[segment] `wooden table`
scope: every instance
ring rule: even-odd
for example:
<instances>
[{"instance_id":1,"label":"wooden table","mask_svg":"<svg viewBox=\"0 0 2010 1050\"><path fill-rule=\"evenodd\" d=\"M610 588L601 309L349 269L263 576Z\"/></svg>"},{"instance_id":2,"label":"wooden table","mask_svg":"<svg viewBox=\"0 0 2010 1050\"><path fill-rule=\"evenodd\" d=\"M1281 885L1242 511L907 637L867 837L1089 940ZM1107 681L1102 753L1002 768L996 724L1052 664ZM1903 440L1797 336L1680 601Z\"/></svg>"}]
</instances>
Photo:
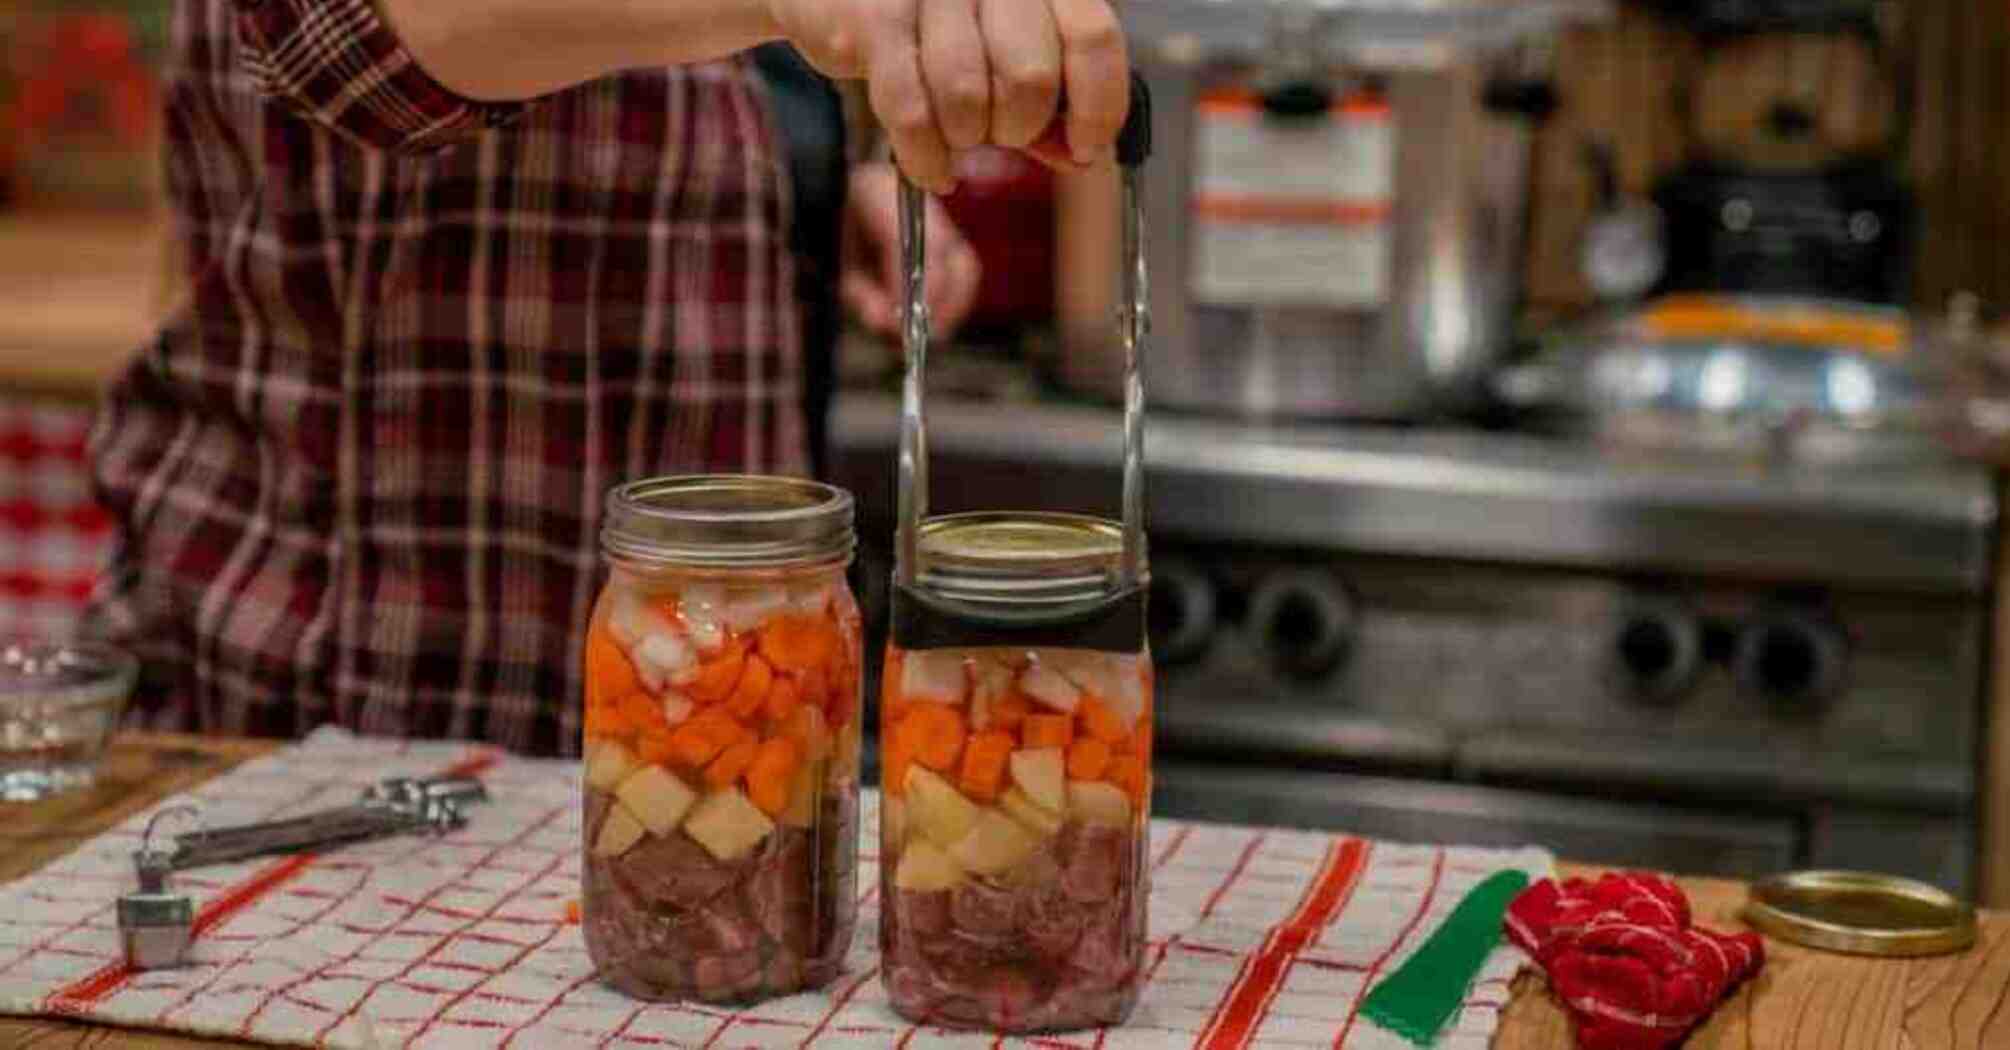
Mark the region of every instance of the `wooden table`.
<instances>
[{"instance_id":1,"label":"wooden table","mask_svg":"<svg viewBox=\"0 0 2010 1050\"><path fill-rule=\"evenodd\" d=\"M2010 1046L2010 914L1986 915L1980 944L1964 955L1916 961L1856 959L1772 944L1766 969L1689 1040L1688 1050L1747 1048L1825 1050L1977 1050ZM276 743L157 735L129 735L114 745L95 790L42 803L0 806L0 881L29 873L156 800L191 787L273 747ZM59 1020L0 1018L0 1050L106 1047L187 1050L252 1044L116 1029ZM1494 1046L1499 1050L1563 1050L1573 1045L1567 1021L1545 992L1539 974L1521 978ZM1743 894L1739 884L1719 880L1684 879L1700 920L1719 928L1734 927Z\"/></svg>"}]
</instances>

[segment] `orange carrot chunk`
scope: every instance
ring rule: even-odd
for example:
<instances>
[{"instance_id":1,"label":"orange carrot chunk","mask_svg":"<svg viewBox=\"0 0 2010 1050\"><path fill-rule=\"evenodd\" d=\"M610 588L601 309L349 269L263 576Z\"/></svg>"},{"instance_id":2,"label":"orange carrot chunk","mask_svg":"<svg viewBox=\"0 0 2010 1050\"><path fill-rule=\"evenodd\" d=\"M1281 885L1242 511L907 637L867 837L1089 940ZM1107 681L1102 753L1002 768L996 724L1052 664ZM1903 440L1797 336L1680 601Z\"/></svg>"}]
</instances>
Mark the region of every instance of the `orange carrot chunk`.
<instances>
[{"instance_id":1,"label":"orange carrot chunk","mask_svg":"<svg viewBox=\"0 0 2010 1050\"><path fill-rule=\"evenodd\" d=\"M634 692L621 697L617 702L621 720L626 722L633 731L644 734L661 731L666 733L670 728L660 702L645 692Z\"/></svg>"},{"instance_id":2,"label":"orange carrot chunk","mask_svg":"<svg viewBox=\"0 0 2010 1050\"><path fill-rule=\"evenodd\" d=\"M653 731L642 734L637 742L636 755L645 764L661 764L671 760L677 754L672 734L669 730Z\"/></svg>"},{"instance_id":3,"label":"orange carrot chunk","mask_svg":"<svg viewBox=\"0 0 2010 1050\"><path fill-rule=\"evenodd\" d=\"M587 700L589 704L610 703L630 693L641 691L643 687L630 661L604 628L595 628L589 634L585 650L585 667L587 682Z\"/></svg>"},{"instance_id":4,"label":"orange carrot chunk","mask_svg":"<svg viewBox=\"0 0 2010 1050\"><path fill-rule=\"evenodd\" d=\"M1147 791L1148 781L1145 764L1133 756L1119 756L1109 761L1103 776L1107 781L1124 790L1136 805L1143 805Z\"/></svg>"},{"instance_id":5,"label":"orange carrot chunk","mask_svg":"<svg viewBox=\"0 0 2010 1050\"><path fill-rule=\"evenodd\" d=\"M749 735L746 730L719 709L707 709L696 714L671 733L671 744L674 750L674 759L687 769L702 770L726 748Z\"/></svg>"},{"instance_id":6,"label":"orange carrot chunk","mask_svg":"<svg viewBox=\"0 0 2010 1050\"><path fill-rule=\"evenodd\" d=\"M822 616L780 615L769 620L760 630L759 639L762 654L776 667L785 671L798 672L823 665L833 658L839 648L837 632L833 624Z\"/></svg>"},{"instance_id":7,"label":"orange carrot chunk","mask_svg":"<svg viewBox=\"0 0 2010 1050\"><path fill-rule=\"evenodd\" d=\"M788 805L791 780L800 762L799 746L788 737L772 737L761 744L745 774L749 800L771 817L778 816Z\"/></svg>"},{"instance_id":8,"label":"orange carrot chunk","mask_svg":"<svg viewBox=\"0 0 2010 1050\"><path fill-rule=\"evenodd\" d=\"M967 795L982 802L995 801L1002 789L1009 757L1016 746L1016 740L1012 734L1000 731L990 731L974 735L965 746L958 782Z\"/></svg>"},{"instance_id":9,"label":"orange carrot chunk","mask_svg":"<svg viewBox=\"0 0 2010 1050\"><path fill-rule=\"evenodd\" d=\"M700 703L717 703L731 696L738 684L746 661L748 646L744 640L736 640L725 645L709 659L700 664L694 679L683 688L686 694Z\"/></svg>"},{"instance_id":10,"label":"orange carrot chunk","mask_svg":"<svg viewBox=\"0 0 2010 1050\"><path fill-rule=\"evenodd\" d=\"M905 723L888 733L882 747L881 758L881 791L891 797L900 797L904 792L907 773L913 762L914 751L910 736L905 730Z\"/></svg>"},{"instance_id":11,"label":"orange carrot chunk","mask_svg":"<svg viewBox=\"0 0 2010 1050\"><path fill-rule=\"evenodd\" d=\"M945 704L924 702L915 704L903 724L911 727L916 761L937 772L946 772L955 767L963 749L965 734L964 720L960 712Z\"/></svg>"},{"instance_id":12,"label":"orange carrot chunk","mask_svg":"<svg viewBox=\"0 0 2010 1050\"><path fill-rule=\"evenodd\" d=\"M1009 730L1017 729L1032 712L1032 704L1026 697L1014 690L999 699L991 705L989 715L992 725Z\"/></svg>"},{"instance_id":13,"label":"orange carrot chunk","mask_svg":"<svg viewBox=\"0 0 2010 1050\"><path fill-rule=\"evenodd\" d=\"M726 747L704 768L703 781L709 789L722 789L735 783L752 763L760 746L751 738L745 738Z\"/></svg>"},{"instance_id":14,"label":"orange carrot chunk","mask_svg":"<svg viewBox=\"0 0 2010 1050\"><path fill-rule=\"evenodd\" d=\"M742 673L734 690L723 703L723 709L741 722L750 721L760 713L774 680L773 670L767 662L757 655L750 655L745 658Z\"/></svg>"},{"instance_id":15,"label":"orange carrot chunk","mask_svg":"<svg viewBox=\"0 0 2010 1050\"><path fill-rule=\"evenodd\" d=\"M1107 744L1113 744L1121 741L1129 734L1129 730L1105 701L1092 694L1082 696L1077 712L1085 732L1090 736Z\"/></svg>"},{"instance_id":16,"label":"orange carrot chunk","mask_svg":"<svg viewBox=\"0 0 2010 1050\"><path fill-rule=\"evenodd\" d=\"M1092 737L1084 737L1074 741L1068 749L1066 763L1067 777L1077 780L1096 780L1101 778L1111 763L1112 755L1110 746L1103 741Z\"/></svg>"},{"instance_id":17,"label":"orange carrot chunk","mask_svg":"<svg viewBox=\"0 0 2010 1050\"><path fill-rule=\"evenodd\" d=\"M777 674L769 689L763 704L763 712L770 721L776 724L784 723L803 707L800 686L795 678Z\"/></svg>"},{"instance_id":18,"label":"orange carrot chunk","mask_svg":"<svg viewBox=\"0 0 2010 1050\"><path fill-rule=\"evenodd\" d=\"M1036 714L1027 716L1024 720L1022 735L1024 746L1030 749L1043 748L1066 748L1073 740L1073 728L1071 719L1065 715Z\"/></svg>"}]
</instances>

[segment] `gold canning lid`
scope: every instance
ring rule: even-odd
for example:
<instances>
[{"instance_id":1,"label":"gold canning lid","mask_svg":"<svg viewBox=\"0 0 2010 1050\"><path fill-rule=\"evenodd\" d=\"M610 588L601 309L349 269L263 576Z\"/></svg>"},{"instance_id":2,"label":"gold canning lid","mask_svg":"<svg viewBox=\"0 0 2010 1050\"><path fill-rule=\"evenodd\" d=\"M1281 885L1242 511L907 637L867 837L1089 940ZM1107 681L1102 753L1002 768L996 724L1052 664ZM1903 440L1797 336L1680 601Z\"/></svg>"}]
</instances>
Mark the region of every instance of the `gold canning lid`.
<instances>
[{"instance_id":1,"label":"gold canning lid","mask_svg":"<svg viewBox=\"0 0 2010 1050\"><path fill-rule=\"evenodd\" d=\"M1977 929L1975 911L1970 905L1927 883L1901 877L1870 873L1831 870L1785 873L1754 883L1743 916L1747 923L1766 934L1788 942L1830 951L1885 957L1923 956L1960 951L1975 943Z\"/></svg>"}]
</instances>

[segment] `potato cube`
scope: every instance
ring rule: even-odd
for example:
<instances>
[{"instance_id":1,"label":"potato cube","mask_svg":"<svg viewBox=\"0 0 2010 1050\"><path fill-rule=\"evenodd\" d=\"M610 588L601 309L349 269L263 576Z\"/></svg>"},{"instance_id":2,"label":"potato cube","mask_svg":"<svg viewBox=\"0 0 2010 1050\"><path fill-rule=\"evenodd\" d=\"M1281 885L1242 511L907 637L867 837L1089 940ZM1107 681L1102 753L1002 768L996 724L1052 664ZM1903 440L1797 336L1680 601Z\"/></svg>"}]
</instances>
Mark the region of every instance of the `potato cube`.
<instances>
[{"instance_id":1,"label":"potato cube","mask_svg":"<svg viewBox=\"0 0 2010 1050\"><path fill-rule=\"evenodd\" d=\"M1044 663L1036 663L1027 668L1019 677L1020 690L1033 700L1056 711L1073 714L1080 703L1081 690L1064 675Z\"/></svg>"},{"instance_id":2,"label":"potato cube","mask_svg":"<svg viewBox=\"0 0 2010 1050\"><path fill-rule=\"evenodd\" d=\"M895 875L895 887L904 890L929 892L953 889L965 879L963 867L947 853L927 841L917 839L903 851Z\"/></svg>"},{"instance_id":3,"label":"potato cube","mask_svg":"<svg viewBox=\"0 0 2010 1050\"><path fill-rule=\"evenodd\" d=\"M774 830L774 823L737 787L711 793L696 804L683 829L718 860L730 862L745 856Z\"/></svg>"},{"instance_id":4,"label":"potato cube","mask_svg":"<svg viewBox=\"0 0 2010 1050\"><path fill-rule=\"evenodd\" d=\"M676 776L660 766L645 766L622 781L617 790L617 798L652 834L663 835L675 830L697 800L696 793Z\"/></svg>"},{"instance_id":5,"label":"potato cube","mask_svg":"<svg viewBox=\"0 0 2010 1050\"><path fill-rule=\"evenodd\" d=\"M646 829L640 820L624 806L617 802L610 806L592 850L593 856L604 859L617 857L627 852L645 835Z\"/></svg>"},{"instance_id":6,"label":"potato cube","mask_svg":"<svg viewBox=\"0 0 2010 1050\"><path fill-rule=\"evenodd\" d=\"M1009 762L1012 780L1034 803L1058 813L1066 808L1065 773L1065 758L1061 748L1019 749L1012 753Z\"/></svg>"},{"instance_id":7,"label":"potato cube","mask_svg":"<svg viewBox=\"0 0 2010 1050\"><path fill-rule=\"evenodd\" d=\"M924 701L959 706L965 702L968 692L965 659L961 653L948 650L908 651L902 663L901 697L908 702Z\"/></svg>"},{"instance_id":8,"label":"potato cube","mask_svg":"<svg viewBox=\"0 0 2010 1050\"><path fill-rule=\"evenodd\" d=\"M909 767L905 791L911 820L921 834L937 844L945 847L955 844L968 834L978 817L978 808L944 778L923 766L916 764Z\"/></svg>"},{"instance_id":9,"label":"potato cube","mask_svg":"<svg viewBox=\"0 0 2010 1050\"><path fill-rule=\"evenodd\" d=\"M697 664L696 653L684 638L664 627L652 631L644 636L630 652L638 675L652 693L662 693L685 672L692 670Z\"/></svg>"},{"instance_id":10,"label":"potato cube","mask_svg":"<svg viewBox=\"0 0 2010 1050\"><path fill-rule=\"evenodd\" d=\"M588 785L597 790L610 793L637 766L637 761L624 745L612 740L604 740L595 744L586 758L585 778Z\"/></svg>"},{"instance_id":11,"label":"potato cube","mask_svg":"<svg viewBox=\"0 0 2010 1050\"><path fill-rule=\"evenodd\" d=\"M907 839L908 824L905 801L898 797L881 794L880 815L882 851L890 855Z\"/></svg>"},{"instance_id":12,"label":"potato cube","mask_svg":"<svg viewBox=\"0 0 2010 1050\"><path fill-rule=\"evenodd\" d=\"M1007 790L1000 800L1000 808L1009 816L1028 829L1043 837L1050 837L1058 833L1063 823L1061 815L1035 802L1017 787Z\"/></svg>"},{"instance_id":13,"label":"potato cube","mask_svg":"<svg viewBox=\"0 0 2010 1050\"><path fill-rule=\"evenodd\" d=\"M1111 784L1099 781L1072 780L1067 783L1068 811L1069 816L1091 823L1119 827L1128 826L1131 821L1131 801L1123 790Z\"/></svg>"},{"instance_id":14,"label":"potato cube","mask_svg":"<svg viewBox=\"0 0 2010 1050\"><path fill-rule=\"evenodd\" d=\"M965 869L982 875L995 876L1019 865L1037 848L1038 842L1032 834L999 810L987 808L982 810L968 833L948 849L949 856Z\"/></svg>"}]
</instances>

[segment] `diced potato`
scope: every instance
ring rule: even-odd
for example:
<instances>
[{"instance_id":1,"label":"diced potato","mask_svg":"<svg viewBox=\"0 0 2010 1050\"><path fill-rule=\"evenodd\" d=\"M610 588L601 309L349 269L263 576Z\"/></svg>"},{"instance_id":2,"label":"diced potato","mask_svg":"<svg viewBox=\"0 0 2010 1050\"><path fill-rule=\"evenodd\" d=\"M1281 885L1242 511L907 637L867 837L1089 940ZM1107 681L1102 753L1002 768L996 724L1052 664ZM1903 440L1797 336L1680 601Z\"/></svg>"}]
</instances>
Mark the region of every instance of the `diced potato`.
<instances>
[{"instance_id":1,"label":"diced potato","mask_svg":"<svg viewBox=\"0 0 2010 1050\"><path fill-rule=\"evenodd\" d=\"M674 627L665 615L642 596L626 588L611 590L607 599L607 626L610 636L623 650L631 650L651 633L670 630Z\"/></svg>"},{"instance_id":2,"label":"diced potato","mask_svg":"<svg viewBox=\"0 0 2010 1050\"><path fill-rule=\"evenodd\" d=\"M734 588L728 591L723 618L725 625L737 632L751 631L789 606L787 591L779 586L760 586L747 588Z\"/></svg>"},{"instance_id":3,"label":"diced potato","mask_svg":"<svg viewBox=\"0 0 2010 1050\"><path fill-rule=\"evenodd\" d=\"M685 823L684 830L718 860L730 862L745 856L774 830L774 823L737 787L714 792L697 803Z\"/></svg>"},{"instance_id":4,"label":"diced potato","mask_svg":"<svg viewBox=\"0 0 2010 1050\"><path fill-rule=\"evenodd\" d=\"M662 697L662 708L667 724L673 728L679 726L695 712L696 706L693 701L677 692L665 692Z\"/></svg>"},{"instance_id":5,"label":"diced potato","mask_svg":"<svg viewBox=\"0 0 2010 1050\"><path fill-rule=\"evenodd\" d=\"M902 665L901 697L908 702L925 701L958 706L965 702L968 690L965 662L962 653L946 650L924 650L906 652Z\"/></svg>"},{"instance_id":6,"label":"diced potato","mask_svg":"<svg viewBox=\"0 0 2010 1050\"><path fill-rule=\"evenodd\" d=\"M621 803L636 816L653 835L664 835L674 830L690 811L697 800L697 794L676 776L660 766L644 766L621 782L615 794Z\"/></svg>"},{"instance_id":7,"label":"diced potato","mask_svg":"<svg viewBox=\"0 0 2010 1050\"><path fill-rule=\"evenodd\" d=\"M1080 688L1101 698L1127 729L1134 728L1143 711L1145 699L1138 658L1134 655L1083 651L1064 651L1048 654L1046 662Z\"/></svg>"},{"instance_id":8,"label":"diced potato","mask_svg":"<svg viewBox=\"0 0 2010 1050\"><path fill-rule=\"evenodd\" d=\"M624 854L638 842L646 832L646 828L640 820L624 806L618 802L610 806L592 850L594 856L601 858L613 858Z\"/></svg>"},{"instance_id":9,"label":"diced potato","mask_svg":"<svg viewBox=\"0 0 2010 1050\"><path fill-rule=\"evenodd\" d=\"M990 727L990 713L992 706L1006 697L1013 687L1014 673L1011 668L994 660L980 659L974 662L972 677L971 712L971 725L974 730L982 730Z\"/></svg>"},{"instance_id":10,"label":"diced potato","mask_svg":"<svg viewBox=\"0 0 2010 1050\"><path fill-rule=\"evenodd\" d=\"M726 642L726 634L723 619L725 612L725 588L717 583L694 583L686 585L680 596L679 612L693 645L702 652L714 652Z\"/></svg>"},{"instance_id":11,"label":"diced potato","mask_svg":"<svg viewBox=\"0 0 2010 1050\"><path fill-rule=\"evenodd\" d=\"M882 828L882 849L889 851L896 848L906 840L908 827L906 804L900 797L882 794L880 805L880 820Z\"/></svg>"},{"instance_id":12,"label":"diced potato","mask_svg":"<svg viewBox=\"0 0 2010 1050\"><path fill-rule=\"evenodd\" d=\"M978 819L978 808L941 776L917 763L909 767L905 791L910 810L909 815L916 829L939 846L950 846L965 837Z\"/></svg>"},{"instance_id":13,"label":"diced potato","mask_svg":"<svg viewBox=\"0 0 2010 1050\"><path fill-rule=\"evenodd\" d=\"M1071 780L1067 783L1068 815L1087 822L1119 827L1128 826L1131 820L1131 802L1123 790L1107 782Z\"/></svg>"},{"instance_id":14,"label":"diced potato","mask_svg":"<svg viewBox=\"0 0 2010 1050\"><path fill-rule=\"evenodd\" d=\"M961 865L946 852L924 840L916 840L904 849L895 874L895 887L904 890L928 892L953 889L964 881L965 873Z\"/></svg>"},{"instance_id":15,"label":"diced potato","mask_svg":"<svg viewBox=\"0 0 2010 1050\"><path fill-rule=\"evenodd\" d=\"M1063 822L1060 814L1033 801L1027 794L1015 787L1006 791L1000 800L1000 808L1009 816L1028 829L1043 837L1050 837L1058 833Z\"/></svg>"},{"instance_id":16,"label":"diced potato","mask_svg":"<svg viewBox=\"0 0 2010 1050\"><path fill-rule=\"evenodd\" d=\"M671 632L667 625L653 630L644 636L631 651L631 656L639 677L651 692L660 693L666 690L681 673L694 669L697 663L696 653L683 637Z\"/></svg>"},{"instance_id":17,"label":"diced potato","mask_svg":"<svg viewBox=\"0 0 2010 1050\"><path fill-rule=\"evenodd\" d=\"M1065 676L1044 663L1036 663L1027 668L1019 677L1019 687L1032 700L1057 711L1073 714L1079 705L1081 690Z\"/></svg>"},{"instance_id":18,"label":"diced potato","mask_svg":"<svg viewBox=\"0 0 2010 1050\"><path fill-rule=\"evenodd\" d=\"M971 829L948 850L949 856L965 869L983 875L998 875L1020 864L1037 848L1038 842L1030 832L999 810L987 808L981 811Z\"/></svg>"},{"instance_id":19,"label":"diced potato","mask_svg":"<svg viewBox=\"0 0 2010 1050\"><path fill-rule=\"evenodd\" d=\"M807 829L814 826L820 785L823 773L821 764L814 761L804 762L798 770L792 783L789 800L780 815L780 822L791 827Z\"/></svg>"},{"instance_id":20,"label":"diced potato","mask_svg":"<svg viewBox=\"0 0 2010 1050\"><path fill-rule=\"evenodd\" d=\"M1013 782L1036 804L1057 812L1066 809L1065 757L1061 748L1018 749L1010 756L1009 765Z\"/></svg>"},{"instance_id":21,"label":"diced potato","mask_svg":"<svg viewBox=\"0 0 2010 1050\"><path fill-rule=\"evenodd\" d=\"M638 760L621 744L610 739L595 744L586 759L585 772L586 782L595 789L603 791L613 791L617 784L635 768Z\"/></svg>"}]
</instances>

